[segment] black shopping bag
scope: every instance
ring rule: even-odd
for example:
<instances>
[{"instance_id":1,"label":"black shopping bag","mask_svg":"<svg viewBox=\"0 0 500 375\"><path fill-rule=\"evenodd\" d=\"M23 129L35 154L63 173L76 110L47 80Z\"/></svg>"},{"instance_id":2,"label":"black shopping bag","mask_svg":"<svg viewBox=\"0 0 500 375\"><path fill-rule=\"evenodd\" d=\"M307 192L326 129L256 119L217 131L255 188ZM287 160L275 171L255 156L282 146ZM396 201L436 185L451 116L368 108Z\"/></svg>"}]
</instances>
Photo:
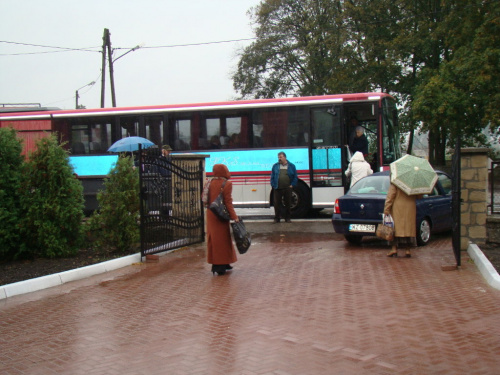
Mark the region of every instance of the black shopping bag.
<instances>
[{"instance_id":1,"label":"black shopping bag","mask_svg":"<svg viewBox=\"0 0 500 375\"><path fill-rule=\"evenodd\" d=\"M233 232L234 239L238 250L240 254L245 254L248 250L251 244L251 237L249 232L247 231L242 219L240 217L238 222L232 222L231 224Z\"/></svg>"}]
</instances>

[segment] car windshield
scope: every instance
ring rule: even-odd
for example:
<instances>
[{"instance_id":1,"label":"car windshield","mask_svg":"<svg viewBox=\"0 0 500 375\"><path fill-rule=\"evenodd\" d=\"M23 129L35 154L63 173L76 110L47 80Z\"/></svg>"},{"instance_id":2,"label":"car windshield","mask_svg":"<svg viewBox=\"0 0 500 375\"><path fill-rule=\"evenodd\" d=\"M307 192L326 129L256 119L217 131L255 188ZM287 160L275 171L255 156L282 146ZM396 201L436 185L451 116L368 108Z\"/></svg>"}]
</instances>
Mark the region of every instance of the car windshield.
<instances>
[{"instance_id":1,"label":"car windshield","mask_svg":"<svg viewBox=\"0 0 500 375\"><path fill-rule=\"evenodd\" d=\"M390 180L388 175L379 176L367 177L360 180L353 186L349 192L351 194L387 194L390 184Z\"/></svg>"}]
</instances>

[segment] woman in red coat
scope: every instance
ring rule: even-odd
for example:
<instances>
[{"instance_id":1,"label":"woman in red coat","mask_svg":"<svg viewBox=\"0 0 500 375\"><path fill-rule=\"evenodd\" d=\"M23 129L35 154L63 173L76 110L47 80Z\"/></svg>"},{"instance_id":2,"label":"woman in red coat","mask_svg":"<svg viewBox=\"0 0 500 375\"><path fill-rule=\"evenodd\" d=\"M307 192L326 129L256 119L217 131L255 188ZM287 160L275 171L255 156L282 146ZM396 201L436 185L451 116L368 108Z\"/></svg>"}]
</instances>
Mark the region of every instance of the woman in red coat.
<instances>
[{"instance_id":1,"label":"woman in red coat","mask_svg":"<svg viewBox=\"0 0 500 375\"><path fill-rule=\"evenodd\" d=\"M212 274L224 275L227 269L233 269L229 264L237 261L235 249L232 241L230 229L230 222L220 220L211 210L207 210L207 262L212 265ZM235 212L232 202L232 184L229 180L230 174L226 165L222 164L214 164L213 169L214 178L210 181L208 188L207 203L208 205L214 201L220 193L223 183L226 182L223 191L224 204L227 208L231 219L238 223L239 219Z\"/></svg>"}]
</instances>

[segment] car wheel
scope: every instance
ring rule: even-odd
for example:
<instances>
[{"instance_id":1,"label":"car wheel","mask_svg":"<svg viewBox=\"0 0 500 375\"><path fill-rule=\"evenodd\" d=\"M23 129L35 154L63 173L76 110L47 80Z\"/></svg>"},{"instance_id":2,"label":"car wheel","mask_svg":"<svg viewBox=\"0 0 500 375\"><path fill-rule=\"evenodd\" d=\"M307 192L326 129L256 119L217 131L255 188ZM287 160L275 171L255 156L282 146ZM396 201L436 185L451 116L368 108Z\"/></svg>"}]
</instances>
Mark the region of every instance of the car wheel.
<instances>
[{"instance_id":1,"label":"car wheel","mask_svg":"<svg viewBox=\"0 0 500 375\"><path fill-rule=\"evenodd\" d=\"M423 218L420 222L417 228L417 242L418 246L423 246L427 245L430 240L431 234L431 227L430 223L427 218Z\"/></svg>"},{"instance_id":2,"label":"car wheel","mask_svg":"<svg viewBox=\"0 0 500 375\"><path fill-rule=\"evenodd\" d=\"M349 243L359 245L362 241L363 236L361 235L344 235L345 238Z\"/></svg>"}]
</instances>

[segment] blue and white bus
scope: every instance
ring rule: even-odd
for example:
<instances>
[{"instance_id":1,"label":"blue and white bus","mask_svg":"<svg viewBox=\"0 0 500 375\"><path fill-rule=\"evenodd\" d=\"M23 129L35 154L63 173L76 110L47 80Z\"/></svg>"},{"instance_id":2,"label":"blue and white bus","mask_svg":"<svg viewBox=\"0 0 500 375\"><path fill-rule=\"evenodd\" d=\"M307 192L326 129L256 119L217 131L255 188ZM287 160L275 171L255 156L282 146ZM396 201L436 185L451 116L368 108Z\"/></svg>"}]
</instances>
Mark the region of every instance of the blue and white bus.
<instances>
[{"instance_id":1,"label":"blue and white bus","mask_svg":"<svg viewBox=\"0 0 500 375\"><path fill-rule=\"evenodd\" d=\"M386 169L389 164L401 156L400 142L395 101L390 95L383 93L357 93L349 94L188 104L96 109L55 110L32 112L0 113L0 127L13 126L25 141L26 152L32 147L36 138L44 137L44 132L58 132L71 154L70 159L76 173L83 183L88 202L94 198L98 187L119 157L106 151L115 141L128 136L140 136L149 139L159 147L166 144L172 147L174 153L200 153L209 155L205 166L209 177L215 163L225 163L232 174L234 206L243 208L272 206L270 179L272 165L278 161L277 153L284 150L288 160L296 165L300 180L293 194L292 216L303 217L312 209L333 208L336 198L344 194L348 186L344 172L348 165L350 154L348 146L355 125L363 128L370 145L366 157L374 171ZM97 208L88 203L87 209Z\"/></svg>"}]
</instances>

